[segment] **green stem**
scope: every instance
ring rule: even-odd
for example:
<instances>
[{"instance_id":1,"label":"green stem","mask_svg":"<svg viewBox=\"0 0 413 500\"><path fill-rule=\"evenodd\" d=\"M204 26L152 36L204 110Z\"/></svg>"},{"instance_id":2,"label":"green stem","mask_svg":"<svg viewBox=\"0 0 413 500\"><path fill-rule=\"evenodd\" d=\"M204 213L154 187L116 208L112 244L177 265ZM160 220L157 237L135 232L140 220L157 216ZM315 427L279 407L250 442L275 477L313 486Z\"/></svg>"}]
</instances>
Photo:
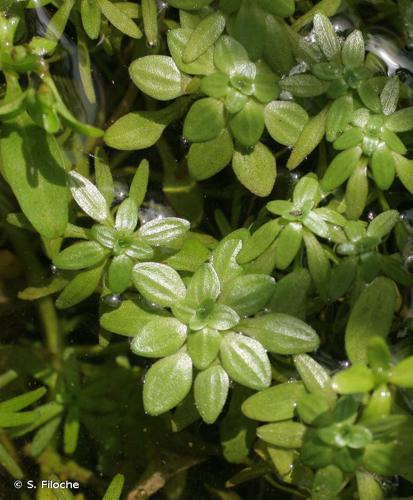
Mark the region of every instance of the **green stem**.
<instances>
[{"instance_id":1,"label":"green stem","mask_svg":"<svg viewBox=\"0 0 413 500\"><path fill-rule=\"evenodd\" d=\"M44 277L45 271L33 248L33 240L28 236L26 232L15 228L5 222L4 227L6 231L9 239L14 248L17 255L25 266L28 284L32 286L38 285ZM63 346L62 339L59 330L58 319L54 304L50 297L45 297L36 301L37 311L41 322L46 344L52 358L54 367L59 370L61 366L61 357ZM13 210L5 196L2 196L0 200L0 210L4 217Z\"/></svg>"}]
</instances>

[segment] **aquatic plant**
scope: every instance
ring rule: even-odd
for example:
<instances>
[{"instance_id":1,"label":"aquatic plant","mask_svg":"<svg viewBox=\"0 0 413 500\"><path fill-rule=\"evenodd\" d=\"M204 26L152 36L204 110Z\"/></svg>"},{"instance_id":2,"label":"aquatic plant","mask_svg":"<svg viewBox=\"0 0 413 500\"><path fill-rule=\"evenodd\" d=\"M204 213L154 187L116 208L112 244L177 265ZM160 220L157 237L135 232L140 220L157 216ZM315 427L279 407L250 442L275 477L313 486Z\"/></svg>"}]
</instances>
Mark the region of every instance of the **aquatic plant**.
<instances>
[{"instance_id":1,"label":"aquatic plant","mask_svg":"<svg viewBox=\"0 0 413 500\"><path fill-rule=\"evenodd\" d=\"M412 45L412 13L408 1L369 2L330 0L181 0L159 1L65 0L4 0L0 2L0 208L1 212L0 291L1 338L0 353L0 463L4 473L0 490L5 498L28 498L36 487L36 498L214 498L231 499L310 498L314 500L406 498L413 490L411 285L413 163L411 63L404 48ZM388 18L396 40L379 50L372 26Z\"/></svg>"}]
</instances>

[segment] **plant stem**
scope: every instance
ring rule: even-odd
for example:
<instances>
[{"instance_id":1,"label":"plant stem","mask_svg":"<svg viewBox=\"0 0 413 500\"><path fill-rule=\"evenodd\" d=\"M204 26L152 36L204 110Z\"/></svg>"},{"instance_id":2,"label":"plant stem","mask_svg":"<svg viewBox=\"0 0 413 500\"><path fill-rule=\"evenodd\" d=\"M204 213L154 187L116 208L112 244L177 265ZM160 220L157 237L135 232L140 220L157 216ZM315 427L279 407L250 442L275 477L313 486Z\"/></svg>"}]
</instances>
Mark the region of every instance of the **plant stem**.
<instances>
[{"instance_id":1,"label":"plant stem","mask_svg":"<svg viewBox=\"0 0 413 500\"><path fill-rule=\"evenodd\" d=\"M9 239L14 248L17 255L24 265L26 270L27 281L29 285L37 286L45 276L45 271L33 248L33 240L29 238L26 232L15 228L5 222L4 227L6 231ZM52 358L54 367L58 371L61 367L61 358L63 346L62 339L59 330L58 319L54 304L51 297L45 297L36 301L36 308L41 322L47 348ZM1 196L0 203L0 210L4 218L8 213L12 212L12 208L5 196Z\"/></svg>"}]
</instances>

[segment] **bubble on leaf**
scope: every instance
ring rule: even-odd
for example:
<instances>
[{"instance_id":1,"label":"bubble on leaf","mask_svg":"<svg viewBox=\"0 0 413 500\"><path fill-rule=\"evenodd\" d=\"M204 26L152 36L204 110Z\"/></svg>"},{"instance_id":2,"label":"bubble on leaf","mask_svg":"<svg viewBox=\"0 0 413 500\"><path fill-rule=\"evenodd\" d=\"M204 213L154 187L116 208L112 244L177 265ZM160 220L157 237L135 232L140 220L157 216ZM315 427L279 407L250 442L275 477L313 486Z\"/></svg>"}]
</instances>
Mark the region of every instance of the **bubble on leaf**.
<instances>
[{"instance_id":1,"label":"bubble on leaf","mask_svg":"<svg viewBox=\"0 0 413 500\"><path fill-rule=\"evenodd\" d=\"M302 61L291 69L289 73L289 76L298 75L296 74L301 74L305 73L308 69L308 65L306 62Z\"/></svg>"},{"instance_id":2,"label":"bubble on leaf","mask_svg":"<svg viewBox=\"0 0 413 500\"><path fill-rule=\"evenodd\" d=\"M355 28L354 22L348 17L344 15L335 15L337 16L333 16L330 20L333 26L335 32L339 35L347 35L351 33Z\"/></svg>"},{"instance_id":3,"label":"bubble on leaf","mask_svg":"<svg viewBox=\"0 0 413 500\"><path fill-rule=\"evenodd\" d=\"M107 307L115 308L113 309L120 307L121 303L122 303L122 299L121 295L117 294L110 294L103 297L102 296L102 300Z\"/></svg>"},{"instance_id":4,"label":"bubble on leaf","mask_svg":"<svg viewBox=\"0 0 413 500\"><path fill-rule=\"evenodd\" d=\"M119 178L114 180L114 199L112 203L113 206L119 204L127 197L129 193L129 189L128 184L125 179L121 178Z\"/></svg>"},{"instance_id":5,"label":"bubble on leaf","mask_svg":"<svg viewBox=\"0 0 413 500\"><path fill-rule=\"evenodd\" d=\"M58 269L55 265L51 264L53 265L50 265L50 270L53 275L57 274L58 270Z\"/></svg>"},{"instance_id":6,"label":"bubble on leaf","mask_svg":"<svg viewBox=\"0 0 413 500\"><path fill-rule=\"evenodd\" d=\"M157 200L158 197L151 192L149 195L149 200L144 202L142 206L139 211L139 220L142 225L152 220L157 219L161 219L169 217L172 217L176 215L173 209L169 206L165 204L161 200Z\"/></svg>"},{"instance_id":7,"label":"bubble on leaf","mask_svg":"<svg viewBox=\"0 0 413 500\"><path fill-rule=\"evenodd\" d=\"M381 29L374 29L368 33L366 47L367 51L370 52L380 58L387 66L389 76L394 76L399 70L406 70L411 73L413 73L413 57L407 52L402 50L397 41L396 37L389 30Z\"/></svg>"},{"instance_id":8,"label":"bubble on leaf","mask_svg":"<svg viewBox=\"0 0 413 500\"><path fill-rule=\"evenodd\" d=\"M367 217L368 220L371 221L376 217L377 213L372 210L368 212Z\"/></svg>"}]
</instances>

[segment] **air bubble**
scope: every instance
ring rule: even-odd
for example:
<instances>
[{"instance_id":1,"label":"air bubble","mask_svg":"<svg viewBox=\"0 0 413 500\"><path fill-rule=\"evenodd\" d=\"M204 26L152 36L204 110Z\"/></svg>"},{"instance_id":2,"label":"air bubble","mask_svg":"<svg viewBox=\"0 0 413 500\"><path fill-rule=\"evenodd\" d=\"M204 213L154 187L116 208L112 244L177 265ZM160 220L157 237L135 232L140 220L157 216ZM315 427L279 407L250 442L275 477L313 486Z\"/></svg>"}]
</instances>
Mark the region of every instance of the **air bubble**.
<instances>
[{"instance_id":1,"label":"air bubble","mask_svg":"<svg viewBox=\"0 0 413 500\"><path fill-rule=\"evenodd\" d=\"M121 295L117 294L112 294L102 297L102 301L108 306L112 308L117 308L121 306L122 300Z\"/></svg>"}]
</instances>

